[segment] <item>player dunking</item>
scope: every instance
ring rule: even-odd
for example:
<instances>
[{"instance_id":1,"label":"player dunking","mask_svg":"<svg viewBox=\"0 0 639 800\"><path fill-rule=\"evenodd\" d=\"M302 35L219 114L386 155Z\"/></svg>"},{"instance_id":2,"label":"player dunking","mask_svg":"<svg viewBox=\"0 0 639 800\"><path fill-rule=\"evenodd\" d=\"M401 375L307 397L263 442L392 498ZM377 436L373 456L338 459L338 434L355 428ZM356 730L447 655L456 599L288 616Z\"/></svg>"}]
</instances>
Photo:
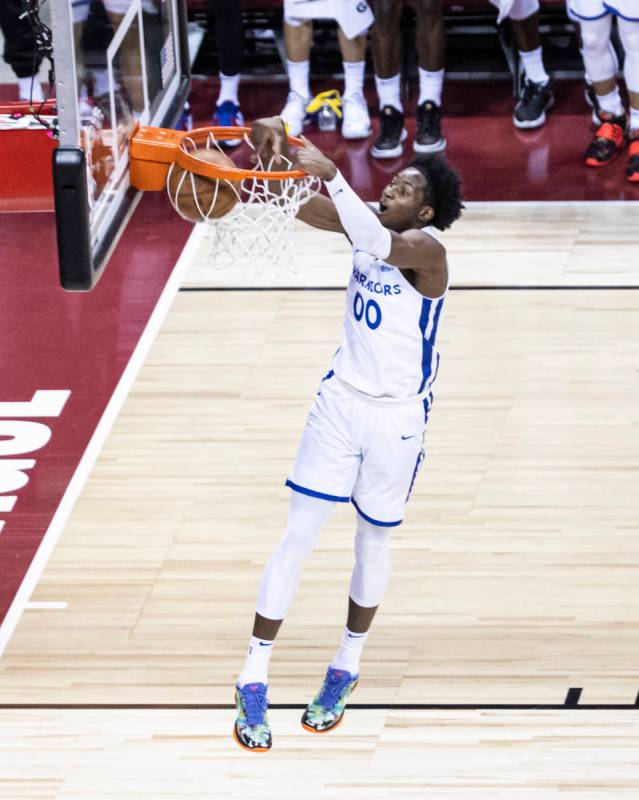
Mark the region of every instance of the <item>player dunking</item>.
<instances>
[{"instance_id":1,"label":"player dunking","mask_svg":"<svg viewBox=\"0 0 639 800\"><path fill-rule=\"evenodd\" d=\"M237 715L233 734L240 745L252 751L268 750L273 743L267 714L268 664L277 632L292 603L304 565L320 531L338 502L352 502L356 509L355 562L350 587L346 630L318 694L303 712L302 725L312 732L326 732L340 724L348 697L358 682L360 654L389 578L389 531L402 522L406 503L423 457L423 436L432 401L431 390L440 360L435 345L440 316L448 286L446 253L435 232L449 227L462 214L461 187L457 173L442 159L421 157L396 175L382 193L377 213L359 199L330 159L309 142L297 152L297 166L323 180L330 197L319 195L302 207L297 217L319 229L344 233L353 245L353 268L347 291L343 342L319 387L287 485L292 489L287 529L262 575L253 630L244 667L238 679L236 691ZM271 118L254 122L252 134L257 151L265 158L287 152L283 120Z\"/></svg>"}]
</instances>

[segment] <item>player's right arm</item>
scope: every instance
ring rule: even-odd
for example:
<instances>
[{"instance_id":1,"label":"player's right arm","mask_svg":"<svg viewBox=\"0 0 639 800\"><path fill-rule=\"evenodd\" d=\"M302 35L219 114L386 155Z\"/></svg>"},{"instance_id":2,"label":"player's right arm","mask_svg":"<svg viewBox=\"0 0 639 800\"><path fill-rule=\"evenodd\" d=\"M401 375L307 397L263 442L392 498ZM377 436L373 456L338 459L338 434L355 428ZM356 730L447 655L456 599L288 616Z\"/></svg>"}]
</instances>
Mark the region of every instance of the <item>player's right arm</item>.
<instances>
[{"instance_id":1,"label":"player's right arm","mask_svg":"<svg viewBox=\"0 0 639 800\"><path fill-rule=\"evenodd\" d=\"M251 138L258 155L265 164L272 163L272 170L282 169L282 156L291 161L288 142L283 121L278 117L258 119L252 125ZM298 219L313 227L323 230L345 233L333 201L324 195L317 194L309 201L301 205L297 215Z\"/></svg>"}]
</instances>

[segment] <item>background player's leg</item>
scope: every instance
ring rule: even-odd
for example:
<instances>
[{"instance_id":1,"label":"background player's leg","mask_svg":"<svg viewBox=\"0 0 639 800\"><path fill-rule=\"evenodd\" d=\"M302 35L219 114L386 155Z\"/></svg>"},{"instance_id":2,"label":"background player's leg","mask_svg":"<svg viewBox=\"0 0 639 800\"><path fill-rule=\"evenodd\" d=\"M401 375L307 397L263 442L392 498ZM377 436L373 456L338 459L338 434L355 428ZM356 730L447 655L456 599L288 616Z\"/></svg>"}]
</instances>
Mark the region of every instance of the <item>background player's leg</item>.
<instances>
[{"instance_id":1,"label":"background player's leg","mask_svg":"<svg viewBox=\"0 0 639 800\"><path fill-rule=\"evenodd\" d=\"M445 33L442 0L417 0L416 6L417 16L417 47L419 58L419 93L417 115L417 127L414 150L419 153L437 152L443 150L446 144L441 133L441 116L442 94L445 66Z\"/></svg>"},{"instance_id":2,"label":"background player's leg","mask_svg":"<svg viewBox=\"0 0 639 800\"><path fill-rule=\"evenodd\" d=\"M35 102L43 101L44 97L37 73L39 69L42 58L37 52L34 59L34 36L31 26L26 18L22 16L24 10L21 0L4 0L0 5L0 26L2 30L4 41L4 60L10 65L18 80L19 88L19 97L22 101L31 99Z\"/></svg>"},{"instance_id":3,"label":"background player's leg","mask_svg":"<svg viewBox=\"0 0 639 800\"><path fill-rule=\"evenodd\" d=\"M544 124L546 118L545 111L555 102L549 87L549 77L544 67L539 25L539 0L514 0L509 16L523 68L523 72L518 103L515 108L514 122L517 127L526 128L534 128Z\"/></svg>"},{"instance_id":4,"label":"background player's leg","mask_svg":"<svg viewBox=\"0 0 639 800\"><path fill-rule=\"evenodd\" d=\"M617 63L612 54L610 46L613 17L609 14L598 19L588 20L580 20L583 59L585 68L592 82L598 110L598 114L602 124L597 130L585 153L585 163L592 167L604 166L614 159L623 149L626 116L616 77Z\"/></svg>"},{"instance_id":5,"label":"background player's leg","mask_svg":"<svg viewBox=\"0 0 639 800\"><path fill-rule=\"evenodd\" d=\"M343 109L342 134L344 138L351 139L365 138L370 134L371 126L367 105L363 93L365 70L365 59L367 38L366 33L349 40L340 27L338 27L338 36L343 62L345 80L343 98Z\"/></svg>"},{"instance_id":6,"label":"background player's leg","mask_svg":"<svg viewBox=\"0 0 639 800\"><path fill-rule=\"evenodd\" d=\"M402 143L407 135L404 126L403 106L401 99L401 81L400 68L401 44L400 23L403 3L392 0L374 0L375 21L372 30L372 49L376 86L381 114L380 133L371 150L373 156L379 158L395 158L402 154Z\"/></svg>"},{"instance_id":7,"label":"background player's leg","mask_svg":"<svg viewBox=\"0 0 639 800\"><path fill-rule=\"evenodd\" d=\"M312 551L320 531L334 510L335 503L292 491L287 528L279 544L264 569L258 595L257 612L244 668L238 679L239 687L249 682L268 683L268 661L277 632L292 603L300 581L304 563Z\"/></svg>"},{"instance_id":8,"label":"background player's leg","mask_svg":"<svg viewBox=\"0 0 639 800\"><path fill-rule=\"evenodd\" d=\"M213 116L213 125L230 126L243 126L244 119L240 109L239 92L240 73L242 68L242 56L244 48L244 40L241 9L240 4L233 0L209 0L209 15L214 21L217 52L218 50L220 90ZM238 146L242 140L225 140L225 146Z\"/></svg>"},{"instance_id":9,"label":"background player's leg","mask_svg":"<svg viewBox=\"0 0 639 800\"><path fill-rule=\"evenodd\" d=\"M618 18L618 25L620 37L625 51L624 74L630 102L628 131L629 147L629 155L625 178L633 182L639 182L639 20L629 20Z\"/></svg>"},{"instance_id":10,"label":"background player's leg","mask_svg":"<svg viewBox=\"0 0 639 800\"><path fill-rule=\"evenodd\" d=\"M310 57L313 35L313 26L310 20L297 20L285 19L284 26L284 35L287 54L287 69L289 81L289 93L286 104L280 115L287 125L290 136L300 134L307 118L306 108L311 96L309 76L310 64Z\"/></svg>"}]
</instances>

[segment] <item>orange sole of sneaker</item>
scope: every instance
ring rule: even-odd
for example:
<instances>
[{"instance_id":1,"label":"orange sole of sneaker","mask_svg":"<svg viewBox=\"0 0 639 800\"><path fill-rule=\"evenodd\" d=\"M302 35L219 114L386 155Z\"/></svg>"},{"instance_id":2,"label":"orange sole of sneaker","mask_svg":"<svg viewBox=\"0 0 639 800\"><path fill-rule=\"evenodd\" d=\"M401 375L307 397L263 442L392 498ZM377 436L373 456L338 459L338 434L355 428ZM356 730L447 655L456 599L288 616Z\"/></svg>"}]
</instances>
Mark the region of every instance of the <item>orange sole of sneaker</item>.
<instances>
[{"instance_id":1,"label":"orange sole of sneaker","mask_svg":"<svg viewBox=\"0 0 639 800\"><path fill-rule=\"evenodd\" d=\"M312 733L317 734L325 734L334 731L341 724L343 720L344 714L343 714L336 723L329 728L322 730L318 730L302 722L301 724L304 729Z\"/></svg>"},{"instance_id":2,"label":"orange sole of sneaker","mask_svg":"<svg viewBox=\"0 0 639 800\"><path fill-rule=\"evenodd\" d=\"M243 749L250 752L268 752L271 748L259 747L251 748L242 743L237 734L235 727L233 729L233 737L237 744Z\"/></svg>"},{"instance_id":3,"label":"orange sole of sneaker","mask_svg":"<svg viewBox=\"0 0 639 800\"><path fill-rule=\"evenodd\" d=\"M584 159L585 165L591 167L595 168L599 168L607 166L617 159L621 152L621 148L619 148L609 160L602 162L589 158Z\"/></svg>"}]
</instances>

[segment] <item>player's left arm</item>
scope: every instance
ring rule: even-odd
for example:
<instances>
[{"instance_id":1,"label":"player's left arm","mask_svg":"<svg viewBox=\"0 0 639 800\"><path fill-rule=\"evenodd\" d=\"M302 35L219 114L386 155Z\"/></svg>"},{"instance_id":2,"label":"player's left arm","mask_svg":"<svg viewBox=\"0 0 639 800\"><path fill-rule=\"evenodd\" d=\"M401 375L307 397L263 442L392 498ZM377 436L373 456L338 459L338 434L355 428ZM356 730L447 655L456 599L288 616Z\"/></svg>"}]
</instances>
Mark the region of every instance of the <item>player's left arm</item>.
<instances>
[{"instance_id":1,"label":"player's left arm","mask_svg":"<svg viewBox=\"0 0 639 800\"><path fill-rule=\"evenodd\" d=\"M434 238L416 229L398 233L385 228L379 219L377 213L356 194L331 160L309 141L302 137L306 146L297 151L295 164L310 174L323 180L342 225L354 248L361 250L402 269L423 272L440 272L446 263L444 247Z\"/></svg>"}]
</instances>

